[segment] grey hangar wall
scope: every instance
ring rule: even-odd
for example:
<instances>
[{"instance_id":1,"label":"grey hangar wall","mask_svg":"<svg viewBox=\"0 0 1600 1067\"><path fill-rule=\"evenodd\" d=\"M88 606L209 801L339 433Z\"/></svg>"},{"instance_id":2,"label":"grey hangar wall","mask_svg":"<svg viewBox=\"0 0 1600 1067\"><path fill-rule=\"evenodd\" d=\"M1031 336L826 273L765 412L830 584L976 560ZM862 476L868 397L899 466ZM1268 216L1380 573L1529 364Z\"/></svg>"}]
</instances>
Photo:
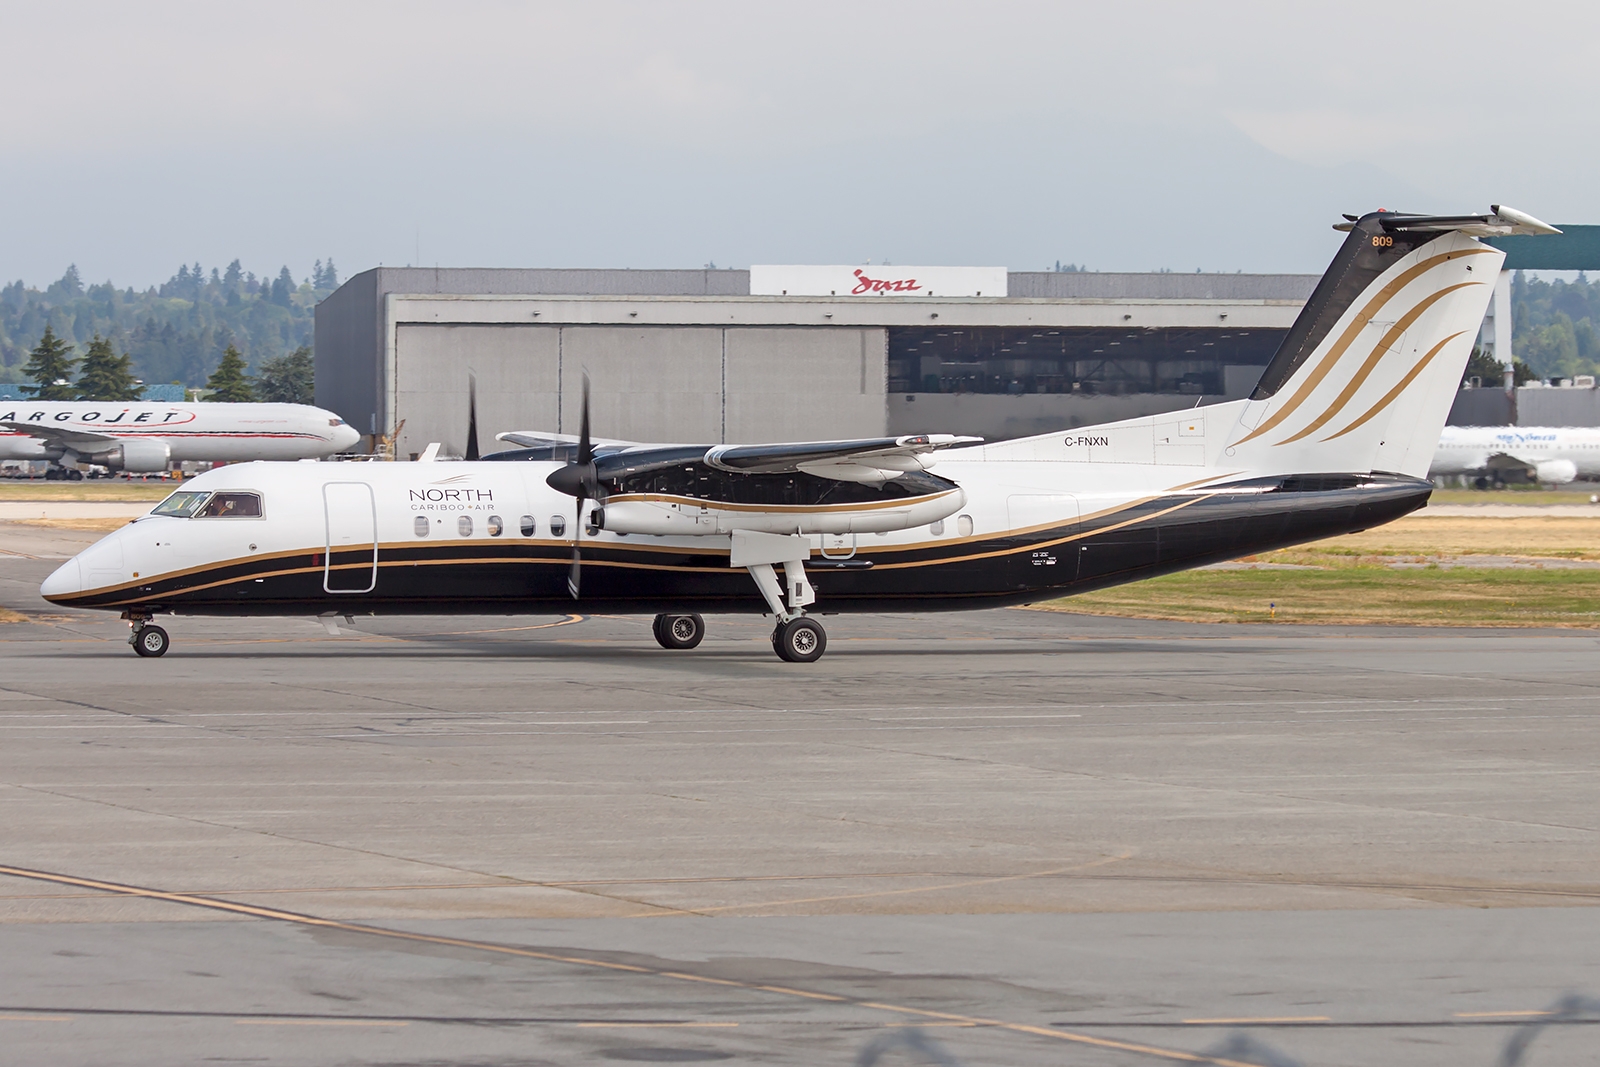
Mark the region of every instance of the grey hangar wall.
<instances>
[{"instance_id":1,"label":"grey hangar wall","mask_svg":"<svg viewBox=\"0 0 1600 1067\"><path fill-rule=\"evenodd\" d=\"M1312 275L1234 275L1010 273L1006 297L751 297L748 271L506 270L379 268L352 277L316 309L317 399L373 438L400 429L395 453L402 459L436 441L456 455L465 448L468 374L476 376L481 448L494 449L493 434L510 430L576 431L583 373L591 375L594 435L644 441L749 442L927 432L973 433L997 439L1184 408L1247 393L1317 280Z\"/></svg>"}]
</instances>

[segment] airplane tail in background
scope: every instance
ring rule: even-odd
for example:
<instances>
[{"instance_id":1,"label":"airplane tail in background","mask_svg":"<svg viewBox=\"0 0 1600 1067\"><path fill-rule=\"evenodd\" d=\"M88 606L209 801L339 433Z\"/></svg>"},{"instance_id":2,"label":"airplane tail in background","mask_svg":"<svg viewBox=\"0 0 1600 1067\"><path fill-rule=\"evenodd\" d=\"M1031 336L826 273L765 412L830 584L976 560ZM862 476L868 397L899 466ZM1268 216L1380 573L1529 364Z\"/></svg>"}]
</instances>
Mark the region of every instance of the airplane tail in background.
<instances>
[{"instance_id":1,"label":"airplane tail in background","mask_svg":"<svg viewBox=\"0 0 1600 1067\"><path fill-rule=\"evenodd\" d=\"M1214 460L1217 465L1263 472L1389 472L1424 478L1492 294L1504 253L1473 238L1478 236L1559 232L1519 212L1498 206L1490 216L1421 216L1378 211L1340 226L1350 233L1247 402L1239 403L1239 417Z\"/></svg>"}]
</instances>

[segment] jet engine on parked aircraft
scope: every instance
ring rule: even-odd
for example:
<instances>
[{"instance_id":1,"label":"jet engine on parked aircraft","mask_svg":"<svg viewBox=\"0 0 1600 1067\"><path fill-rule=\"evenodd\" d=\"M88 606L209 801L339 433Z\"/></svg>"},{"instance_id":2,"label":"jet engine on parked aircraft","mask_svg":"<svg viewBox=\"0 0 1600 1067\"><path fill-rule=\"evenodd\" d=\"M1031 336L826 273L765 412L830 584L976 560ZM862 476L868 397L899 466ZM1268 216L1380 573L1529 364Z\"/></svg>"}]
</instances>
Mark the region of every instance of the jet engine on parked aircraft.
<instances>
[{"instance_id":1,"label":"jet engine on parked aircraft","mask_svg":"<svg viewBox=\"0 0 1600 1067\"><path fill-rule=\"evenodd\" d=\"M1553 459L1538 462L1535 467L1536 482L1547 485L1571 483L1577 476L1577 467L1571 459Z\"/></svg>"},{"instance_id":2,"label":"jet engine on parked aircraft","mask_svg":"<svg viewBox=\"0 0 1600 1067\"><path fill-rule=\"evenodd\" d=\"M61 462L67 466L94 464L129 473L158 473L167 471L170 461L170 446L163 440L130 438L121 440L109 448L94 452L68 450L61 456Z\"/></svg>"}]
</instances>

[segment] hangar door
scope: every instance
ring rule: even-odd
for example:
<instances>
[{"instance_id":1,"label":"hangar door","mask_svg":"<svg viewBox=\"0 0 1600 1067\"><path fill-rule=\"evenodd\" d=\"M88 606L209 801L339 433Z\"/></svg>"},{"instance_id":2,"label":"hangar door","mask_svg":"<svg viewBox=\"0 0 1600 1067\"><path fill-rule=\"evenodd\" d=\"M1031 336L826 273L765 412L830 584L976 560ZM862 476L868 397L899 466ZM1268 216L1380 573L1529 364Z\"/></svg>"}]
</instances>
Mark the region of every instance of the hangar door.
<instances>
[{"instance_id":1,"label":"hangar door","mask_svg":"<svg viewBox=\"0 0 1600 1067\"><path fill-rule=\"evenodd\" d=\"M372 489L366 483L336 482L323 485L326 531L326 553L324 559L324 590L330 593L369 593L375 588L377 568L377 548L375 507Z\"/></svg>"}]
</instances>

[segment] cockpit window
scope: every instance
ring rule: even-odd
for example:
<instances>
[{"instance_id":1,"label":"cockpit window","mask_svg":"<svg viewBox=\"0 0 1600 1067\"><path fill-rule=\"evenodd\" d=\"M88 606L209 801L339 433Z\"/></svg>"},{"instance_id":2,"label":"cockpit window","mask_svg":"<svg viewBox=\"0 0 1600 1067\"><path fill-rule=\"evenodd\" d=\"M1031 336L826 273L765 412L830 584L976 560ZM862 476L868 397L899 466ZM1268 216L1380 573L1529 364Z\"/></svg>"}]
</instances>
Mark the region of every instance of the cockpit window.
<instances>
[{"instance_id":1,"label":"cockpit window","mask_svg":"<svg viewBox=\"0 0 1600 1067\"><path fill-rule=\"evenodd\" d=\"M187 518L195 514L210 494L203 492L193 492L179 491L171 494L156 507L150 514Z\"/></svg>"},{"instance_id":2,"label":"cockpit window","mask_svg":"<svg viewBox=\"0 0 1600 1067\"><path fill-rule=\"evenodd\" d=\"M214 518L218 517L239 518L258 518L262 516L261 498L258 494L238 492L218 492L212 496L199 513L199 517Z\"/></svg>"}]
</instances>

